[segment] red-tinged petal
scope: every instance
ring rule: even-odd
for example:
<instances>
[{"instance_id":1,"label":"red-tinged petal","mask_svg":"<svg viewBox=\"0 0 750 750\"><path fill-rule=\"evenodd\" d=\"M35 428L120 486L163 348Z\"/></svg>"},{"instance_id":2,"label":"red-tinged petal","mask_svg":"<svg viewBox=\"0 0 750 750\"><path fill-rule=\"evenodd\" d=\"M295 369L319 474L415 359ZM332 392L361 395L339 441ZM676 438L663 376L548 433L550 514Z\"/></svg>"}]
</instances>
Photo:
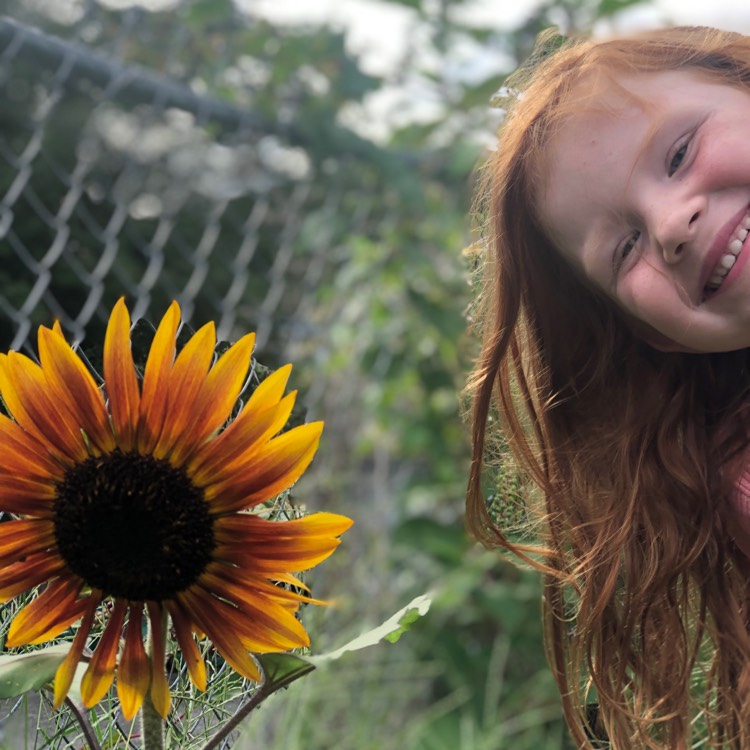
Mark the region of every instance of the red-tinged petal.
<instances>
[{"instance_id":1,"label":"red-tinged petal","mask_svg":"<svg viewBox=\"0 0 750 750\"><path fill-rule=\"evenodd\" d=\"M315 566L327 558L339 544L338 536L344 533L353 523L350 518L330 513L318 513L290 521L270 521L247 514L237 514L218 518L215 524L215 538L218 546L214 557L225 559L252 570L269 573L281 569L298 572Z\"/></svg>"},{"instance_id":2,"label":"red-tinged petal","mask_svg":"<svg viewBox=\"0 0 750 750\"><path fill-rule=\"evenodd\" d=\"M207 685L207 674L204 660L191 632L192 628L188 617L183 611L177 600L165 602L170 613L178 643L191 680L197 689L205 692Z\"/></svg>"},{"instance_id":3,"label":"red-tinged petal","mask_svg":"<svg viewBox=\"0 0 750 750\"><path fill-rule=\"evenodd\" d=\"M328 558L340 544L339 539L315 539L311 540L281 540L277 543L267 543L254 548L238 542L223 544L216 549L215 557L229 562L257 573L263 573L267 575L280 569L285 569L291 572L299 572L308 570Z\"/></svg>"},{"instance_id":4,"label":"red-tinged petal","mask_svg":"<svg viewBox=\"0 0 750 750\"><path fill-rule=\"evenodd\" d=\"M163 428L153 453L156 458L167 458L181 433L193 427L193 410L196 398L204 385L213 356L216 341L214 324L211 322L199 329L182 349L177 357L170 375L167 396L167 410Z\"/></svg>"},{"instance_id":5,"label":"red-tinged petal","mask_svg":"<svg viewBox=\"0 0 750 750\"><path fill-rule=\"evenodd\" d=\"M254 607L253 601L257 602L271 599L274 603L288 608L290 604L294 604L294 610L301 604L315 604L326 605L326 602L315 599L305 594L300 594L281 587L271 582L270 576L243 568L221 563L213 563L201 579L201 585L210 588L215 585L219 596L235 603L240 609L244 609L241 602L247 602ZM273 580L277 581L284 574L274 573ZM301 585L298 580L289 576L295 586ZM239 586L241 590L234 591L233 586ZM216 582L215 578L222 579Z\"/></svg>"},{"instance_id":6,"label":"red-tinged petal","mask_svg":"<svg viewBox=\"0 0 750 750\"><path fill-rule=\"evenodd\" d=\"M243 581L206 572L201 579L201 585L221 598L233 603L250 620L250 626L245 632L255 631L258 643L279 650L287 650L309 643L308 637L301 623L284 608L274 597L270 597L259 582L253 586L246 586Z\"/></svg>"},{"instance_id":7,"label":"red-tinged petal","mask_svg":"<svg viewBox=\"0 0 750 750\"><path fill-rule=\"evenodd\" d=\"M287 521L272 521L249 514L237 514L218 519L215 532L218 541L230 541L241 536L250 544L261 543L265 541L283 539L295 539L306 540L312 538L326 538L337 537L346 532L353 524L352 519L342 515L326 512L320 512Z\"/></svg>"},{"instance_id":8,"label":"red-tinged petal","mask_svg":"<svg viewBox=\"0 0 750 750\"><path fill-rule=\"evenodd\" d=\"M210 482L215 483L234 475L244 466L250 463L267 444L270 439L280 432L289 419L296 397L296 392L292 392L278 403L264 410L251 414L244 408L237 418L222 433L205 445L189 468L194 482L203 487Z\"/></svg>"},{"instance_id":9,"label":"red-tinged petal","mask_svg":"<svg viewBox=\"0 0 750 750\"><path fill-rule=\"evenodd\" d=\"M142 623L143 605L139 603L132 603L130 609L130 613L125 636L125 644L118 668L117 675L117 690L122 713L126 720L130 721L140 708L149 686L150 678L150 664L142 641Z\"/></svg>"},{"instance_id":10,"label":"red-tinged petal","mask_svg":"<svg viewBox=\"0 0 750 750\"><path fill-rule=\"evenodd\" d=\"M82 623L78 630L68 653L56 672L54 682L54 707L58 708L66 698L75 674L76 668L79 662L90 631L96 610L101 600L101 591L93 590L90 596L84 615Z\"/></svg>"},{"instance_id":11,"label":"red-tinged petal","mask_svg":"<svg viewBox=\"0 0 750 750\"><path fill-rule=\"evenodd\" d=\"M43 444L48 446L51 452L68 462L82 462L88 454L80 423L64 406L51 398L45 375L39 366L28 358L16 352L11 352L6 356L0 357L0 388L4 400L10 412L21 427Z\"/></svg>"},{"instance_id":12,"label":"red-tinged petal","mask_svg":"<svg viewBox=\"0 0 750 750\"><path fill-rule=\"evenodd\" d=\"M118 446L125 452L133 450L140 411L140 393L130 344L130 317L123 297L116 304L110 317L105 337L103 361L104 375L109 401L109 408Z\"/></svg>"},{"instance_id":13,"label":"red-tinged petal","mask_svg":"<svg viewBox=\"0 0 750 750\"><path fill-rule=\"evenodd\" d=\"M255 340L255 334L247 334L222 355L211 369L203 386L199 391L192 409L192 419L191 428L178 435L171 452L170 461L175 465L180 465L214 433L227 421L238 398L247 376Z\"/></svg>"},{"instance_id":14,"label":"red-tinged petal","mask_svg":"<svg viewBox=\"0 0 750 750\"><path fill-rule=\"evenodd\" d=\"M290 487L304 472L312 460L317 450L323 426L323 422L315 422L296 427L271 441L265 449L259 453L252 465L244 470L242 474L215 485L211 485L205 489L206 499L210 502L212 514L221 514L243 510L273 497Z\"/></svg>"},{"instance_id":15,"label":"red-tinged petal","mask_svg":"<svg viewBox=\"0 0 750 750\"><path fill-rule=\"evenodd\" d=\"M0 558L5 559L21 553L25 556L32 553L46 550L53 546L55 541L53 523L49 520L33 519L10 520L0 523Z\"/></svg>"},{"instance_id":16,"label":"red-tinged petal","mask_svg":"<svg viewBox=\"0 0 750 750\"><path fill-rule=\"evenodd\" d=\"M276 572L271 576L267 577L278 583L285 584L298 588L308 593L312 590L306 584L295 576L289 573ZM304 600L308 600L305 595Z\"/></svg>"},{"instance_id":17,"label":"red-tinged petal","mask_svg":"<svg viewBox=\"0 0 750 750\"><path fill-rule=\"evenodd\" d=\"M180 318L180 309L177 303L173 302L160 322L152 343L144 372L143 381L138 439L138 449L141 454L145 455L151 452L155 446L163 427L167 408L167 399L169 379L175 357L176 339Z\"/></svg>"},{"instance_id":18,"label":"red-tinged petal","mask_svg":"<svg viewBox=\"0 0 750 750\"><path fill-rule=\"evenodd\" d=\"M151 666L151 683L150 696L153 704L158 713L165 719L168 715L171 704L171 696L165 673L165 637L163 623L164 612L161 606L154 602L148 602L148 611L151 624L152 651Z\"/></svg>"},{"instance_id":19,"label":"red-tinged petal","mask_svg":"<svg viewBox=\"0 0 750 750\"><path fill-rule=\"evenodd\" d=\"M101 452L111 452L115 447L115 441L109 423L109 418L102 393L85 365L60 335L49 329L40 326L38 340L41 365L54 399L65 406L71 413L76 414L85 433L91 443Z\"/></svg>"},{"instance_id":20,"label":"red-tinged petal","mask_svg":"<svg viewBox=\"0 0 750 750\"><path fill-rule=\"evenodd\" d=\"M7 635L6 646L15 647L47 641L69 628L76 620L80 619L87 605L87 600L76 601L84 583L76 578L53 581L42 593L23 608L13 619Z\"/></svg>"},{"instance_id":21,"label":"red-tinged petal","mask_svg":"<svg viewBox=\"0 0 750 750\"><path fill-rule=\"evenodd\" d=\"M64 467L50 454L47 443L42 443L23 430L21 426L4 415L0 414L0 466L7 472L19 473L37 478L48 478L57 481L64 476Z\"/></svg>"},{"instance_id":22,"label":"red-tinged petal","mask_svg":"<svg viewBox=\"0 0 750 750\"><path fill-rule=\"evenodd\" d=\"M177 598L187 614L205 633L230 666L245 678L257 682L261 682L261 676L257 665L241 641L236 635L231 623L224 618L223 614L229 607L218 600L209 603L212 609L206 609L206 602L196 598L193 591L188 590L177 594Z\"/></svg>"},{"instance_id":23,"label":"red-tinged petal","mask_svg":"<svg viewBox=\"0 0 750 750\"><path fill-rule=\"evenodd\" d=\"M111 615L100 641L95 650L91 661L83 677L81 684L81 696L85 707L90 708L101 700L109 689L113 681L118 647L127 603L121 599L115 599Z\"/></svg>"},{"instance_id":24,"label":"red-tinged petal","mask_svg":"<svg viewBox=\"0 0 750 750\"><path fill-rule=\"evenodd\" d=\"M10 476L0 471L0 510L15 514L51 518L53 510L53 502L55 498L55 489L52 483L33 479L26 479L21 476Z\"/></svg>"},{"instance_id":25,"label":"red-tinged petal","mask_svg":"<svg viewBox=\"0 0 750 750\"><path fill-rule=\"evenodd\" d=\"M0 602L8 601L19 594L56 576L64 570L65 564L56 554L40 553L28 556L25 560L5 566L0 571Z\"/></svg>"}]
</instances>

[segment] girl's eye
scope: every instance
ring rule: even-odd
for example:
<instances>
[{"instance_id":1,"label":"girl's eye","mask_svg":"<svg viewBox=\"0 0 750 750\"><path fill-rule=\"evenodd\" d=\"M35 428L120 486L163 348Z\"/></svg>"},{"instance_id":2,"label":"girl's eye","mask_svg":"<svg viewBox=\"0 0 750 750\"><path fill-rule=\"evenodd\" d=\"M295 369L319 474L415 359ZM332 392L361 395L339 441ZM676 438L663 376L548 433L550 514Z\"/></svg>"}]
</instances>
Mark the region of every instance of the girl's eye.
<instances>
[{"instance_id":1,"label":"girl's eye","mask_svg":"<svg viewBox=\"0 0 750 750\"><path fill-rule=\"evenodd\" d=\"M619 270L627 258L635 248L641 232L635 231L625 239L618 247L615 256L615 272L619 271Z\"/></svg>"},{"instance_id":2,"label":"girl's eye","mask_svg":"<svg viewBox=\"0 0 750 750\"><path fill-rule=\"evenodd\" d=\"M668 176L672 177L675 173L682 163L687 153L689 142L686 142L681 145L675 153L674 153L669 161L668 170Z\"/></svg>"}]
</instances>

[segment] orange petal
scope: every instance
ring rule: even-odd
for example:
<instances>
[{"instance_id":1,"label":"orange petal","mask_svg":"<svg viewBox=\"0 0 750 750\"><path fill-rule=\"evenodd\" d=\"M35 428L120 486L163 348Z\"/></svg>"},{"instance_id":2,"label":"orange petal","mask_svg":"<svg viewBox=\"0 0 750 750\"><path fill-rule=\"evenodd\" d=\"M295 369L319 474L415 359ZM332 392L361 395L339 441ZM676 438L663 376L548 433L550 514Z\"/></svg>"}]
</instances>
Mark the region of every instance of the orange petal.
<instances>
[{"instance_id":1,"label":"orange petal","mask_svg":"<svg viewBox=\"0 0 750 750\"><path fill-rule=\"evenodd\" d=\"M294 428L274 439L257 455L255 461L240 474L215 485L209 485L205 491L206 498L211 504L211 513L220 514L242 510L271 498L288 488L302 475L312 460L317 450L323 426L323 422L314 422Z\"/></svg>"},{"instance_id":2,"label":"orange petal","mask_svg":"<svg viewBox=\"0 0 750 750\"><path fill-rule=\"evenodd\" d=\"M117 690L122 712L126 720L130 721L141 707L145 695L148 689L150 678L150 664L142 641L142 621L143 607L142 603L132 603L130 607L130 613L125 636L125 644L118 668L117 677Z\"/></svg>"},{"instance_id":3,"label":"orange petal","mask_svg":"<svg viewBox=\"0 0 750 750\"><path fill-rule=\"evenodd\" d=\"M140 411L140 395L137 377L132 355L130 337L130 317L123 298L120 298L113 309L109 321L105 337L103 360L104 375L109 401L109 407L118 446L125 452L132 450L135 444L135 437Z\"/></svg>"},{"instance_id":4,"label":"orange petal","mask_svg":"<svg viewBox=\"0 0 750 750\"><path fill-rule=\"evenodd\" d=\"M68 653L56 672L54 682L54 707L58 708L62 703L67 695L89 634L97 607L101 600L101 592L97 590L92 590L83 619Z\"/></svg>"},{"instance_id":5,"label":"orange petal","mask_svg":"<svg viewBox=\"0 0 750 750\"><path fill-rule=\"evenodd\" d=\"M180 352L171 371L167 393L167 411L162 432L152 454L157 458L166 458L179 438L186 430L192 429L194 407L196 398L204 385L213 356L216 341L214 324L210 322L197 331Z\"/></svg>"},{"instance_id":6,"label":"orange petal","mask_svg":"<svg viewBox=\"0 0 750 750\"><path fill-rule=\"evenodd\" d=\"M81 430L81 422L62 405L58 403L51 397L45 376L39 365L23 355L12 351L7 355L0 355L0 391L9 410L17 422L38 441L59 457L76 463L84 460L88 454Z\"/></svg>"},{"instance_id":7,"label":"orange petal","mask_svg":"<svg viewBox=\"0 0 750 750\"><path fill-rule=\"evenodd\" d=\"M7 521L0 523L0 559L6 559L22 552L24 557L33 552L43 551L54 545L54 524L49 520L29 519Z\"/></svg>"},{"instance_id":8,"label":"orange petal","mask_svg":"<svg viewBox=\"0 0 750 750\"><path fill-rule=\"evenodd\" d=\"M204 446L190 467L191 477L198 485L202 486L210 482L218 482L234 474L242 467L250 463L265 446L269 440L279 433L289 419L296 397L296 392L292 392L278 403L262 411L257 411L252 414L245 408L231 424L219 435Z\"/></svg>"},{"instance_id":9,"label":"orange petal","mask_svg":"<svg viewBox=\"0 0 750 750\"><path fill-rule=\"evenodd\" d=\"M58 480L62 479L65 469L50 453L46 443L42 444L29 433L25 432L21 426L4 415L0 413L0 466L10 473L18 473L28 476Z\"/></svg>"},{"instance_id":10,"label":"orange petal","mask_svg":"<svg viewBox=\"0 0 750 750\"><path fill-rule=\"evenodd\" d=\"M178 303L173 301L158 327L151 346L144 372L143 381L138 439L138 450L143 455L150 454L155 446L163 427L167 406L168 385L175 354L177 329L180 321L180 309Z\"/></svg>"},{"instance_id":11,"label":"orange petal","mask_svg":"<svg viewBox=\"0 0 750 750\"><path fill-rule=\"evenodd\" d=\"M86 600L76 601L83 585L80 579L67 578L50 583L43 593L42 593L23 608L14 618L9 629L6 642L6 646L13 647L46 641L65 631L70 625L81 617L87 604Z\"/></svg>"},{"instance_id":12,"label":"orange petal","mask_svg":"<svg viewBox=\"0 0 750 750\"><path fill-rule=\"evenodd\" d=\"M173 446L170 460L175 465L182 465L188 456L198 448L227 421L243 387L250 364L250 359L255 341L255 335L251 333L243 337L221 356L211 369L193 405L191 427L179 435Z\"/></svg>"},{"instance_id":13,"label":"orange petal","mask_svg":"<svg viewBox=\"0 0 750 750\"><path fill-rule=\"evenodd\" d=\"M83 677L81 685L81 696L85 707L90 708L101 700L109 689L113 681L118 647L127 603L121 599L115 599L111 615L100 641L95 650L91 661Z\"/></svg>"},{"instance_id":14,"label":"orange petal","mask_svg":"<svg viewBox=\"0 0 750 750\"><path fill-rule=\"evenodd\" d=\"M176 600L166 602L174 626L176 637L192 682L200 691L205 691L207 686L207 677L205 663L198 647L192 635L190 621Z\"/></svg>"},{"instance_id":15,"label":"orange petal","mask_svg":"<svg viewBox=\"0 0 750 750\"><path fill-rule=\"evenodd\" d=\"M92 376L82 361L59 334L47 328L40 327L38 336L39 354L41 365L54 398L79 418L81 426L92 444L102 453L110 452L115 446L114 437L109 425L109 418L103 396Z\"/></svg>"},{"instance_id":16,"label":"orange petal","mask_svg":"<svg viewBox=\"0 0 750 750\"><path fill-rule=\"evenodd\" d=\"M26 478L22 476L10 475L0 471L0 510L9 513L50 518L52 514L55 495L54 485L48 481Z\"/></svg>"},{"instance_id":17,"label":"orange petal","mask_svg":"<svg viewBox=\"0 0 750 750\"><path fill-rule=\"evenodd\" d=\"M150 696L153 704L158 713L165 719L168 715L171 703L171 696L165 673L165 637L163 620L164 614L162 606L154 602L148 602L147 606L151 625L152 650L151 665L151 685Z\"/></svg>"},{"instance_id":18,"label":"orange petal","mask_svg":"<svg viewBox=\"0 0 750 750\"><path fill-rule=\"evenodd\" d=\"M328 606L329 602L312 598L309 594L310 590L308 586L292 575L282 572L276 571L272 573L258 572L214 561L209 569L211 573L225 580L242 586L244 590L239 599L259 598L269 598L278 604L296 611L301 603ZM278 583L284 583L309 593L300 593L278 585Z\"/></svg>"},{"instance_id":19,"label":"orange petal","mask_svg":"<svg viewBox=\"0 0 750 750\"><path fill-rule=\"evenodd\" d=\"M196 597L196 589L190 589L177 594L177 598L190 619L197 623L231 667L247 679L259 682L261 677L258 667L241 641L235 634L232 624L223 616L229 606L212 597ZM206 604L211 608L206 610Z\"/></svg>"},{"instance_id":20,"label":"orange petal","mask_svg":"<svg viewBox=\"0 0 750 750\"><path fill-rule=\"evenodd\" d=\"M0 601L4 602L56 576L64 570L65 565L61 558L55 554L45 552L31 555L22 561L8 565L0 569Z\"/></svg>"}]
</instances>

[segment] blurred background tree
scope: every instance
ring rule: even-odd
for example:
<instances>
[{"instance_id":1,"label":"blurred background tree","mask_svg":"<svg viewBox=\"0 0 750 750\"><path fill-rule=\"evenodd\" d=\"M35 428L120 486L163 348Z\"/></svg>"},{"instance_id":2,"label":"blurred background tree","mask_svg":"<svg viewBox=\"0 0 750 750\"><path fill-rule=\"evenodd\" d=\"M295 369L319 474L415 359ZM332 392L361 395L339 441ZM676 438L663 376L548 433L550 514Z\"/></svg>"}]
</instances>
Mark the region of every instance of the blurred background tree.
<instances>
[{"instance_id":1,"label":"blurred background tree","mask_svg":"<svg viewBox=\"0 0 750 750\"><path fill-rule=\"evenodd\" d=\"M313 581L316 594L337 597L337 607L305 614L318 652L380 621L419 593L435 591L433 610L398 644L346 657L273 699L250 724L237 746L308 750L496 750L555 750L568 747L541 642L538 581L468 543L461 522L468 450L459 397L475 346L465 333L470 290L469 230L473 177L502 115L487 104L508 73L529 55L537 32L556 24L565 34L615 26L651 4L634 0L545 0L519 4L515 20L500 25L469 0L340 0L383 19L382 35L397 34L387 19L399 15L404 43L380 60L353 52L343 27L318 19L304 1L282 24L272 3L223 0L101 0L0 0L2 55L0 125L0 344L29 348L34 327L57 316L78 339L99 339L110 306L124 291L135 304L136 313L155 320L175 296L195 326L218 318L220 335L230 340L248 328L258 330L258 358L267 365L295 362L294 384L312 416L327 421L323 445L298 494L308 507L342 511L357 521L339 553Z\"/></svg>"}]
</instances>

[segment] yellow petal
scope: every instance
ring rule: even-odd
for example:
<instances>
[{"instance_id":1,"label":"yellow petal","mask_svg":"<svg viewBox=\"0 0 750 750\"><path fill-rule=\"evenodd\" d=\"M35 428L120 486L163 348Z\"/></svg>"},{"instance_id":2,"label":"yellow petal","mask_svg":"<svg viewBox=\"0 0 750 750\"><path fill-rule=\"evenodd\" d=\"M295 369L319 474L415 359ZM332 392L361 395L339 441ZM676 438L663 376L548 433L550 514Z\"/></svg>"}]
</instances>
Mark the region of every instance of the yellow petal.
<instances>
[{"instance_id":1,"label":"yellow petal","mask_svg":"<svg viewBox=\"0 0 750 750\"><path fill-rule=\"evenodd\" d=\"M81 430L81 424L63 405L58 403L51 398L45 376L41 368L28 358L16 352L0 356L0 389L3 399L14 418L23 428L58 457L77 463L83 461L88 454Z\"/></svg>"},{"instance_id":2,"label":"yellow petal","mask_svg":"<svg viewBox=\"0 0 750 750\"><path fill-rule=\"evenodd\" d=\"M101 700L109 689L113 681L118 647L126 606L125 600L115 599L111 615L100 641L95 650L91 661L83 677L81 685L81 696L85 707L90 708Z\"/></svg>"},{"instance_id":3,"label":"yellow petal","mask_svg":"<svg viewBox=\"0 0 750 750\"><path fill-rule=\"evenodd\" d=\"M203 486L209 482L216 483L237 473L243 467L251 463L272 438L279 433L289 419L296 397L296 392L292 392L278 403L262 411L249 412L244 408L235 420L220 434L214 439L207 443L189 466L191 477L198 485Z\"/></svg>"},{"instance_id":4,"label":"yellow petal","mask_svg":"<svg viewBox=\"0 0 750 750\"><path fill-rule=\"evenodd\" d=\"M31 554L26 559L6 566L0 569L0 602L5 602L21 593L57 576L64 570L65 564L59 556L51 553L43 552L36 554Z\"/></svg>"},{"instance_id":5,"label":"yellow petal","mask_svg":"<svg viewBox=\"0 0 750 750\"><path fill-rule=\"evenodd\" d=\"M196 598L194 590L188 590L177 594L177 599L188 615L206 634L220 653L233 669L246 678L257 682L261 681L261 676L257 665L241 641L235 634L231 624L222 615L226 610L228 606L216 599L207 600L212 609L206 609L206 602L200 598ZM214 601L218 606L213 609Z\"/></svg>"},{"instance_id":6,"label":"yellow petal","mask_svg":"<svg viewBox=\"0 0 750 750\"><path fill-rule=\"evenodd\" d=\"M224 425L236 403L247 376L255 340L255 334L248 334L241 339L225 352L211 369L193 404L191 425L178 436L173 445L170 460L175 465L180 465L217 430Z\"/></svg>"},{"instance_id":7,"label":"yellow petal","mask_svg":"<svg viewBox=\"0 0 750 750\"><path fill-rule=\"evenodd\" d=\"M205 490L206 499L211 503L211 512L216 515L245 509L271 498L288 488L302 475L312 460L317 450L323 426L323 422L314 422L294 428L271 441L256 457L255 461L238 476L229 478L218 484L208 486Z\"/></svg>"},{"instance_id":8,"label":"yellow petal","mask_svg":"<svg viewBox=\"0 0 750 750\"><path fill-rule=\"evenodd\" d=\"M109 408L118 445L125 453L134 448L136 431L140 412L140 393L132 355L130 337L130 317L123 297L116 304L110 317L105 337L103 361L104 375L109 401Z\"/></svg>"},{"instance_id":9,"label":"yellow petal","mask_svg":"<svg viewBox=\"0 0 750 750\"><path fill-rule=\"evenodd\" d=\"M0 466L7 471L37 478L51 479L57 481L61 480L64 475L64 467L50 453L46 443L41 443L29 433L24 431L20 425L4 415L0 413Z\"/></svg>"},{"instance_id":10,"label":"yellow petal","mask_svg":"<svg viewBox=\"0 0 750 750\"><path fill-rule=\"evenodd\" d=\"M138 438L138 450L143 455L151 453L162 431L167 408L167 398L169 379L175 354L177 329L180 321L180 309L178 303L173 301L157 328L149 353L144 372Z\"/></svg>"},{"instance_id":11,"label":"yellow petal","mask_svg":"<svg viewBox=\"0 0 750 750\"><path fill-rule=\"evenodd\" d=\"M85 611L82 623L78 630L68 653L56 672L54 682L54 707L58 708L66 697L75 674L77 664L80 660L85 644L89 634L97 607L101 599L101 591L93 590L90 596L86 611Z\"/></svg>"},{"instance_id":12,"label":"yellow petal","mask_svg":"<svg viewBox=\"0 0 750 750\"><path fill-rule=\"evenodd\" d=\"M117 677L117 689L121 710L126 720L130 721L141 707L145 695L148 689L150 678L150 670L149 661L142 641L142 612L143 604L134 602L130 607L130 613L125 636L125 644L118 668Z\"/></svg>"},{"instance_id":13,"label":"yellow petal","mask_svg":"<svg viewBox=\"0 0 750 750\"><path fill-rule=\"evenodd\" d=\"M110 428L108 414L102 393L85 365L60 335L49 329L40 326L38 338L39 355L43 371L55 400L65 405L68 410L78 416L80 424L90 441L102 452L109 452L115 448L114 437Z\"/></svg>"},{"instance_id":14,"label":"yellow petal","mask_svg":"<svg viewBox=\"0 0 750 750\"><path fill-rule=\"evenodd\" d=\"M191 680L197 689L205 692L207 685L207 676L205 663L198 647L192 635L189 619L182 609L178 601L174 600L166 602L173 623L177 640Z\"/></svg>"},{"instance_id":15,"label":"yellow petal","mask_svg":"<svg viewBox=\"0 0 750 750\"><path fill-rule=\"evenodd\" d=\"M87 601L76 601L83 584L79 579L63 579L51 583L41 594L23 608L14 618L7 635L6 646L16 647L32 643L39 643L50 639L61 633L82 616Z\"/></svg>"},{"instance_id":16,"label":"yellow petal","mask_svg":"<svg viewBox=\"0 0 750 750\"><path fill-rule=\"evenodd\" d=\"M161 606L154 602L148 602L147 606L151 625L152 650L151 665L151 683L150 696L153 704L158 713L165 719L168 715L171 703L171 696L165 673L165 640L163 622L163 611Z\"/></svg>"},{"instance_id":17,"label":"yellow petal","mask_svg":"<svg viewBox=\"0 0 750 750\"><path fill-rule=\"evenodd\" d=\"M199 329L182 349L176 359L170 375L167 393L167 410L163 428L153 453L156 458L164 458L168 456L176 441L184 431L192 428L193 418L193 409L195 401L205 382L212 359L216 341L214 324L211 322Z\"/></svg>"}]
</instances>

